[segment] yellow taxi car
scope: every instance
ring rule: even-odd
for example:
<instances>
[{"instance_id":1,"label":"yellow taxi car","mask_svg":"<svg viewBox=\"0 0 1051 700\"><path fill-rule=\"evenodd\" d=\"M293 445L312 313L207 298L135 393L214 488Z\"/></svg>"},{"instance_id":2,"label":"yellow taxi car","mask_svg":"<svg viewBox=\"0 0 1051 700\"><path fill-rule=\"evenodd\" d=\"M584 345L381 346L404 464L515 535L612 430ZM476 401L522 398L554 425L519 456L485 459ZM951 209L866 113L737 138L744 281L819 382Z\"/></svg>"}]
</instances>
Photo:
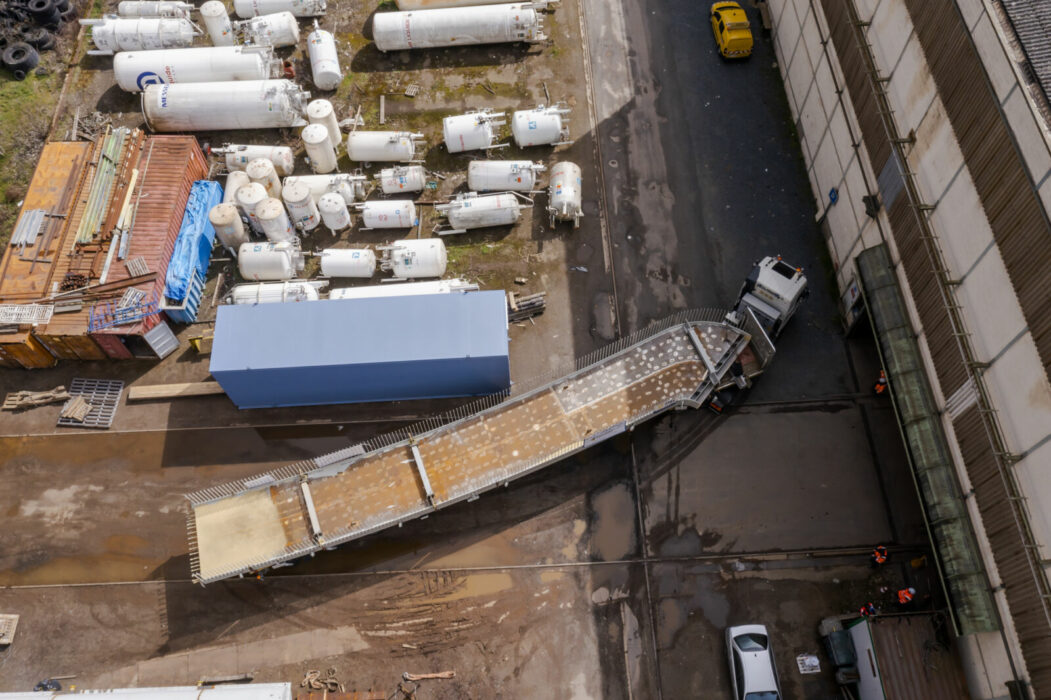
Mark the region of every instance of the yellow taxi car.
<instances>
[{"instance_id":1,"label":"yellow taxi car","mask_svg":"<svg viewBox=\"0 0 1051 700\"><path fill-rule=\"evenodd\" d=\"M747 15L736 1L715 2L711 7L710 20L720 54L725 58L744 58L750 56L753 48L753 40Z\"/></svg>"}]
</instances>

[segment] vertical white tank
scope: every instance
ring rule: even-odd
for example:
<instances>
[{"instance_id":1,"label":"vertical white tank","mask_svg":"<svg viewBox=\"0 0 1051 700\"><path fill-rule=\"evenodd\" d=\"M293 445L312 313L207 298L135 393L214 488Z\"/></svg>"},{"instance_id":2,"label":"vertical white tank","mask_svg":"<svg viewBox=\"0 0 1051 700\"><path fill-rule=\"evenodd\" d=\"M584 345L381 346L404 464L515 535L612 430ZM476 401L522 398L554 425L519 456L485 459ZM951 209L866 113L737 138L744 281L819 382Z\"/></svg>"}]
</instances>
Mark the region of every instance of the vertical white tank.
<instances>
[{"instance_id":1,"label":"vertical white tank","mask_svg":"<svg viewBox=\"0 0 1051 700\"><path fill-rule=\"evenodd\" d=\"M189 20L180 18L121 18L108 17L100 19L81 19L80 24L92 27L91 36L96 49L86 52L91 55L111 55L121 51L153 50L186 47L191 45L195 36L200 33Z\"/></svg>"},{"instance_id":2,"label":"vertical white tank","mask_svg":"<svg viewBox=\"0 0 1051 700\"><path fill-rule=\"evenodd\" d=\"M542 145L552 145L568 142L569 138L568 121L563 118L572 111L562 104L546 107L541 105L531 110L514 111L511 124L512 134L518 148Z\"/></svg>"},{"instance_id":3,"label":"vertical white tank","mask_svg":"<svg viewBox=\"0 0 1051 700\"><path fill-rule=\"evenodd\" d=\"M262 15L237 23L237 27L243 32L246 43L257 45L268 45L277 48L297 45L300 37L299 26L295 16L290 12L275 12L277 13Z\"/></svg>"},{"instance_id":4,"label":"vertical white tank","mask_svg":"<svg viewBox=\"0 0 1051 700\"><path fill-rule=\"evenodd\" d=\"M554 228L556 221L573 221L574 228L578 228L583 215L582 204L582 179L580 167L573 162L559 162L553 166L549 183L549 200L547 210L550 217L550 225Z\"/></svg>"},{"instance_id":5,"label":"vertical white tank","mask_svg":"<svg viewBox=\"0 0 1051 700\"><path fill-rule=\"evenodd\" d=\"M376 266L376 255L371 249L340 249L332 248L321 251L320 273L325 277L370 278L374 275Z\"/></svg>"},{"instance_id":6,"label":"vertical white tank","mask_svg":"<svg viewBox=\"0 0 1051 700\"><path fill-rule=\"evenodd\" d=\"M260 80L254 81L216 82L167 85L148 85L142 93L143 113L149 127L155 131L206 131L260 128L280 128L306 125L301 112L309 93L303 91L290 80Z\"/></svg>"},{"instance_id":7,"label":"vertical white tank","mask_svg":"<svg viewBox=\"0 0 1051 700\"><path fill-rule=\"evenodd\" d=\"M304 231L312 230L318 226L321 220L318 208L311 194L310 189L306 184L299 182L293 182L284 186L282 190L282 198L288 210L291 221L294 227Z\"/></svg>"},{"instance_id":8,"label":"vertical white tank","mask_svg":"<svg viewBox=\"0 0 1051 700\"><path fill-rule=\"evenodd\" d=\"M257 233L263 233L263 229L256 214L256 210L259 204L268 198L266 190L261 184L250 183L238 189L235 194L235 202L249 222L250 228Z\"/></svg>"},{"instance_id":9,"label":"vertical white tank","mask_svg":"<svg viewBox=\"0 0 1051 700\"><path fill-rule=\"evenodd\" d=\"M296 235L285 209L281 201L272 197L264 200L256 206L256 215L265 235L269 241L276 243L295 241Z\"/></svg>"},{"instance_id":10,"label":"vertical white tank","mask_svg":"<svg viewBox=\"0 0 1051 700\"><path fill-rule=\"evenodd\" d=\"M337 50L334 37L330 32L320 29L315 19L314 30L307 36L307 44L314 84L321 90L330 91L336 89L342 81L343 76L339 63Z\"/></svg>"},{"instance_id":11,"label":"vertical white tank","mask_svg":"<svg viewBox=\"0 0 1051 700\"><path fill-rule=\"evenodd\" d=\"M302 130L301 135L313 172L321 174L330 173L336 169L337 159L335 148L331 142L327 128L322 124L310 124Z\"/></svg>"},{"instance_id":12,"label":"vertical white tank","mask_svg":"<svg viewBox=\"0 0 1051 700\"><path fill-rule=\"evenodd\" d=\"M493 113L489 108L460 115L446 117L443 121L443 133L446 146L450 153L457 153L472 150L488 149L492 146L496 138L497 127L504 124L503 113Z\"/></svg>"},{"instance_id":13,"label":"vertical white tank","mask_svg":"<svg viewBox=\"0 0 1051 700\"><path fill-rule=\"evenodd\" d=\"M270 161L278 173L283 176L291 175L294 170L294 155L291 148L282 146L239 144L228 144L220 148L211 150L212 153L224 155L225 164L230 171L243 171L251 161L258 159L265 159Z\"/></svg>"},{"instance_id":14,"label":"vertical white tank","mask_svg":"<svg viewBox=\"0 0 1051 700\"><path fill-rule=\"evenodd\" d=\"M525 3L428 10L408 12L378 12L373 17L373 34L376 47L381 51L510 42L537 42L545 40L541 16L531 3Z\"/></svg>"},{"instance_id":15,"label":"vertical white tank","mask_svg":"<svg viewBox=\"0 0 1051 700\"><path fill-rule=\"evenodd\" d=\"M289 12L297 17L321 16L326 12L326 0L234 0L235 13L242 18L250 18L258 16L269 15L281 12Z\"/></svg>"},{"instance_id":16,"label":"vertical white tank","mask_svg":"<svg viewBox=\"0 0 1051 700\"><path fill-rule=\"evenodd\" d=\"M381 228L410 228L417 223L417 214L415 205L412 200L375 200L356 205L360 210L363 222L366 228L372 229Z\"/></svg>"},{"instance_id":17,"label":"vertical white tank","mask_svg":"<svg viewBox=\"0 0 1051 700\"><path fill-rule=\"evenodd\" d=\"M247 174L242 171L231 171L227 176L224 188L224 192L223 203L236 203L235 195L240 188L247 185L251 182Z\"/></svg>"},{"instance_id":18,"label":"vertical white tank","mask_svg":"<svg viewBox=\"0 0 1051 700\"><path fill-rule=\"evenodd\" d=\"M382 169L380 173L381 191L386 194L395 194L405 192L415 192L424 190L426 180L424 168L418 165L411 165Z\"/></svg>"},{"instance_id":19,"label":"vertical white tank","mask_svg":"<svg viewBox=\"0 0 1051 700\"><path fill-rule=\"evenodd\" d=\"M225 6L220 0L208 0L199 7L204 26L214 46L235 46L234 30Z\"/></svg>"},{"instance_id":20,"label":"vertical white tank","mask_svg":"<svg viewBox=\"0 0 1051 700\"><path fill-rule=\"evenodd\" d=\"M209 220L215 231L221 245L231 253L235 255L242 244L249 241L249 236L245 230L238 210L235 205L227 203L221 203L214 206L209 213Z\"/></svg>"},{"instance_id":21,"label":"vertical white tank","mask_svg":"<svg viewBox=\"0 0 1051 700\"><path fill-rule=\"evenodd\" d=\"M292 182L303 182L309 186L312 194L316 201L323 195L330 192L339 194L344 200L349 205L364 197L366 176L335 173L325 175L287 176L284 181L286 185Z\"/></svg>"},{"instance_id":22,"label":"vertical white tank","mask_svg":"<svg viewBox=\"0 0 1051 700\"><path fill-rule=\"evenodd\" d=\"M509 193L482 195L470 192L457 195L451 202L435 206L435 210L445 215L455 231L463 231L471 229L515 224L520 217L520 211L524 206L515 195Z\"/></svg>"},{"instance_id":23,"label":"vertical white tank","mask_svg":"<svg viewBox=\"0 0 1051 700\"><path fill-rule=\"evenodd\" d=\"M318 286L327 286L327 282L313 282L298 280L271 283L243 284L235 286L227 297L229 303L238 304L292 303L316 300L320 299Z\"/></svg>"},{"instance_id":24,"label":"vertical white tank","mask_svg":"<svg viewBox=\"0 0 1051 700\"><path fill-rule=\"evenodd\" d=\"M294 277L301 256L296 246L291 243L275 243L271 242L257 243L248 242L241 245L238 252L238 265L240 274L244 279L255 280L287 280Z\"/></svg>"},{"instance_id":25,"label":"vertical white tank","mask_svg":"<svg viewBox=\"0 0 1051 700\"><path fill-rule=\"evenodd\" d=\"M192 3L179 2L171 0L122 0L118 5L118 17L149 17L180 18L191 19Z\"/></svg>"},{"instance_id":26,"label":"vertical white tank","mask_svg":"<svg viewBox=\"0 0 1051 700\"><path fill-rule=\"evenodd\" d=\"M408 162L414 159L416 147L416 140L421 139L423 135L406 132L381 131L354 131L347 135L347 153L351 160L359 162Z\"/></svg>"},{"instance_id":27,"label":"vertical white tank","mask_svg":"<svg viewBox=\"0 0 1051 700\"><path fill-rule=\"evenodd\" d=\"M318 208L321 218L325 225L334 235L351 225L351 219L346 201L339 194L330 192L322 195L318 200Z\"/></svg>"},{"instance_id":28,"label":"vertical white tank","mask_svg":"<svg viewBox=\"0 0 1051 700\"><path fill-rule=\"evenodd\" d=\"M141 92L146 85L244 80L264 80L269 78L273 52L272 47L210 47L121 52L115 55L113 61L114 78L121 89L130 92Z\"/></svg>"},{"instance_id":29,"label":"vertical white tank","mask_svg":"<svg viewBox=\"0 0 1051 700\"><path fill-rule=\"evenodd\" d=\"M247 164L245 171L253 183L257 183L263 186L269 197L276 198L280 196L281 190L281 183L273 163L269 160L265 158L256 158Z\"/></svg>"},{"instance_id":30,"label":"vertical white tank","mask_svg":"<svg viewBox=\"0 0 1051 700\"><path fill-rule=\"evenodd\" d=\"M308 121L312 124L323 124L328 131L333 146L338 150L342 142L342 134L338 122L334 107L330 101L325 99L317 99L312 101L307 105L306 113Z\"/></svg>"},{"instance_id":31,"label":"vertical white tank","mask_svg":"<svg viewBox=\"0 0 1051 700\"><path fill-rule=\"evenodd\" d=\"M500 160L473 161L469 163L467 180L470 190L478 192L501 191L514 191L529 192L535 188L537 180L537 174L546 170L542 164L529 161Z\"/></svg>"},{"instance_id":32,"label":"vertical white tank","mask_svg":"<svg viewBox=\"0 0 1051 700\"><path fill-rule=\"evenodd\" d=\"M438 238L418 239L397 240L385 249L381 269L392 273L394 277L406 279L433 277L440 277L445 273L447 265L447 253L444 241Z\"/></svg>"}]
</instances>

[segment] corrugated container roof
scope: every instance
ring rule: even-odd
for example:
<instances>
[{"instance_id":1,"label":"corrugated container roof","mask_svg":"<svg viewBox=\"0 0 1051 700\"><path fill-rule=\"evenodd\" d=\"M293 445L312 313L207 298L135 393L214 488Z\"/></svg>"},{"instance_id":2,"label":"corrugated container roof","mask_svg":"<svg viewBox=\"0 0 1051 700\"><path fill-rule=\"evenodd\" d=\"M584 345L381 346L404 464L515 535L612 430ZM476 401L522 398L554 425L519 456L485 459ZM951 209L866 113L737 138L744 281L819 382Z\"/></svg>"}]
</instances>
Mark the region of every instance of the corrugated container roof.
<instances>
[{"instance_id":1,"label":"corrugated container roof","mask_svg":"<svg viewBox=\"0 0 1051 700\"><path fill-rule=\"evenodd\" d=\"M1045 0L1002 0L1003 6L1019 40L1028 61L1045 95L1051 100L1051 5Z\"/></svg>"}]
</instances>

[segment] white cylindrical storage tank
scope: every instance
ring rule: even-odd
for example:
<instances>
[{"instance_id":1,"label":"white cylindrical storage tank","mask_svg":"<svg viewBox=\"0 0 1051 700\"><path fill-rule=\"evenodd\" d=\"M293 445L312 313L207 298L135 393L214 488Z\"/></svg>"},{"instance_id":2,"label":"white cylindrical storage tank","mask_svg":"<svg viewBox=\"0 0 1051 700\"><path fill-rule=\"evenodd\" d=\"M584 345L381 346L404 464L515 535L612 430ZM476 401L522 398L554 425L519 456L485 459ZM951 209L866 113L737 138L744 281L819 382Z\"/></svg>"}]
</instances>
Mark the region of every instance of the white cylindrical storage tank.
<instances>
[{"instance_id":1,"label":"white cylindrical storage tank","mask_svg":"<svg viewBox=\"0 0 1051 700\"><path fill-rule=\"evenodd\" d=\"M276 198L280 196L281 190L281 182L276 172L274 165L270 160L263 158L256 158L248 163L245 169L246 173L252 182L262 185L265 189L269 197Z\"/></svg>"},{"instance_id":2,"label":"white cylindrical storage tank","mask_svg":"<svg viewBox=\"0 0 1051 700\"><path fill-rule=\"evenodd\" d=\"M548 107L541 106L530 110L515 111L512 118L511 127L515 142L518 147L525 147L543 145L552 145L569 140L568 128L563 117L571 111L565 107L555 106Z\"/></svg>"},{"instance_id":3,"label":"white cylindrical storage tank","mask_svg":"<svg viewBox=\"0 0 1051 700\"><path fill-rule=\"evenodd\" d=\"M468 193L458 196L448 204L436 205L435 209L445 215L453 229L462 230L514 224L520 217L520 210L523 206L515 195L507 193L500 194L480 195Z\"/></svg>"},{"instance_id":4,"label":"white cylindrical storage tank","mask_svg":"<svg viewBox=\"0 0 1051 700\"><path fill-rule=\"evenodd\" d=\"M381 51L511 42L536 42L545 40L541 15L529 4L500 4L471 7L467 10L460 8L440 9L409 12L378 12L373 17L373 35L376 46Z\"/></svg>"},{"instance_id":5,"label":"white cylindrical storage tank","mask_svg":"<svg viewBox=\"0 0 1051 700\"><path fill-rule=\"evenodd\" d=\"M414 139L420 138L422 134L414 134L407 132L381 131L356 131L348 134L346 145L348 155L351 160L359 162L407 162L413 160L415 153L415 144Z\"/></svg>"},{"instance_id":6,"label":"white cylindrical storage tank","mask_svg":"<svg viewBox=\"0 0 1051 700\"><path fill-rule=\"evenodd\" d=\"M485 5L506 4L506 0L396 0L397 8L402 11L419 10L424 10L457 7L471 7ZM556 0L534 0L532 4L537 5L545 5Z\"/></svg>"},{"instance_id":7,"label":"white cylindrical storage tank","mask_svg":"<svg viewBox=\"0 0 1051 700\"><path fill-rule=\"evenodd\" d=\"M393 242L382 264L383 269L392 273L394 277L407 279L433 277L440 277L445 273L447 264L447 253L444 241L437 238L417 239L400 240Z\"/></svg>"},{"instance_id":8,"label":"white cylindrical storage tank","mask_svg":"<svg viewBox=\"0 0 1051 700\"><path fill-rule=\"evenodd\" d=\"M326 249L321 251L321 275L327 277L364 278L370 278L374 275L376 266L376 257L374 251L367 249Z\"/></svg>"},{"instance_id":9,"label":"white cylindrical storage tank","mask_svg":"<svg viewBox=\"0 0 1051 700\"><path fill-rule=\"evenodd\" d=\"M297 45L300 37L299 26L295 16L290 12L277 12L256 17L239 23L245 35L246 42L255 45L268 45L277 48Z\"/></svg>"},{"instance_id":10,"label":"white cylindrical storage tank","mask_svg":"<svg viewBox=\"0 0 1051 700\"><path fill-rule=\"evenodd\" d=\"M573 162L561 162L554 165L552 169L548 188L549 200L547 209L550 216L550 223L553 228L556 221L573 221L575 228L579 226L580 220L583 215L582 204L582 179L580 167Z\"/></svg>"},{"instance_id":11,"label":"white cylindrical storage tank","mask_svg":"<svg viewBox=\"0 0 1051 700\"><path fill-rule=\"evenodd\" d=\"M157 132L180 131L205 131L238 129L296 127L306 123L301 114L302 106L309 94L302 91L293 82L286 80L218 82L147 86L142 95L143 114L149 127Z\"/></svg>"},{"instance_id":12,"label":"white cylindrical storage tank","mask_svg":"<svg viewBox=\"0 0 1051 700\"><path fill-rule=\"evenodd\" d=\"M405 192L415 192L424 190L426 178L424 168L418 165L412 165L382 169L379 176L382 192L386 194L395 194Z\"/></svg>"},{"instance_id":13,"label":"white cylindrical storage tank","mask_svg":"<svg viewBox=\"0 0 1051 700\"><path fill-rule=\"evenodd\" d=\"M135 17L147 17L180 18L190 19L192 10L194 6L190 3L167 0L122 0L118 5L117 16L126 18Z\"/></svg>"},{"instance_id":14,"label":"white cylindrical storage tank","mask_svg":"<svg viewBox=\"0 0 1051 700\"><path fill-rule=\"evenodd\" d=\"M288 280L295 276L297 259L299 254L296 248L290 243L253 243L249 242L241 245L238 252L238 265L241 278L252 280Z\"/></svg>"},{"instance_id":15,"label":"white cylindrical storage tank","mask_svg":"<svg viewBox=\"0 0 1051 700\"><path fill-rule=\"evenodd\" d=\"M529 161L499 160L495 161L473 161L469 163L467 180L470 190L479 192L500 191L517 191L526 192L531 191L536 187L537 174L545 169L542 164Z\"/></svg>"},{"instance_id":16,"label":"white cylindrical storage tank","mask_svg":"<svg viewBox=\"0 0 1051 700\"><path fill-rule=\"evenodd\" d=\"M335 40L331 32L318 28L315 20L315 29L307 36L307 45L314 84L321 90L329 91L334 90L338 87L343 78L339 63Z\"/></svg>"},{"instance_id":17,"label":"white cylindrical storage tank","mask_svg":"<svg viewBox=\"0 0 1051 700\"><path fill-rule=\"evenodd\" d=\"M289 242L295 240L295 232L282 202L275 198L269 197L256 206L256 215L264 234L269 241L276 243Z\"/></svg>"},{"instance_id":18,"label":"white cylindrical storage tank","mask_svg":"<svg viewBox=\"0 0 1051 700\"><path fill-rule=\"evenodd\" d=\"M236 203L235 195L240 188L247 185L251 182L247 174L242 171L233 171L228 174L225 182L224 191L223 203Z\"/></svg>"},{"instance_id":19,"label":"white cylindrical storage tank","mask_svg":"<svg viewBox=\"0 0 1051 700\"><path fill-rule=\"evenodd\" d=\"M351 226L351 219L348 208L347 203L341 195L331 192L323 195L318 199L317 205L321 218L325 225L334 235L339 231Z\"/></svg>"},{"instance_id":20,"label":"white cylindrical storage tank","mask_svg":"<svg viewBox=\"0 0 1051 700\"><path fill-rule=\"evenodd\" d=\"M318 208L311 194L310 189L306 184L299 182L293 182L284 186L282 190L282 197L287 207L292 224L297 228L304 231L312 230L320 224L320 216Z\"/></svg>"},{"instance_id":21,"label":"white cylindrical storage tank","mask_svg":"<svg viewBox=\"0 0 1051 700\"><path fill-rule=\"evenodd\" d=\"M118 18L108 17L101 19L90 19L80 20L81 24L91 26L91 38L97 49L87 52L92 55L111 55L121 51L131 51L152 50L189 47L199 33L188 19L160 18Z\"/></svg>"},{"instance_id":22,"label":"white cylindrical storage tank","mask_svg":"<svg viewBox=\"0 0 1051 700\"><path fill-rule=\"evenodd\" d=\"M297 17L321 16L326 12L326 0L234 0L235 13L240 17L245 19L283 12L288 12Z\"/></svg>"},{"instance_id":23,"label":"white cylindrical storage tank","mask_svg":"<svg viewBox=\"0 0 1051 700\"><path fill-rule=\"evenodd\" d=\"M311 101L307 106L306 113L308 121L312 124L323 124L329 132L329 136L333 145L337 150L342 143L342 133L339 126L334 107L329 100L321 99Z\"/></svg>"},{"instance_id":24,"label":"white cylindrical storage tank","mask_svg":"<svg viewBox=\"0 0 1051 700\"><path fill-rule=\"evenodd\" d=\"M272 49L268 47L257 49L231 46L121 52L114 56L113 64L114 76L118 85L124 90L130 92L141 92L146 85L155 84L194 83L218 81L253 80L264 80L269 78Z\"/></svg>"},{"instance_id":25,"label":"white cylindrical storage tank","mask_svg":"<svg viewBox=\"0 0 1051 700\"><path fill-rule=\"evenodd\" d=\"M208 0L199 7L203 24L214 46L235 46L235 39L233 28L225 6L220 0Z\"/></svg>"},{"instance_id":26,"label":"white cylindrical storage tank","mask_svg":"<svg viewBox=\"0 0 1051 700\"><path fill-rule=\"evenodd\" d=\"M337 193L343 198L347 205L353 204L357 199L361 199L364 195L364 176L335 173L325 175L287 176L284 181L286 185L292 182L302 182L308 185L314 198L317 202L321 196L327 193Z\"/></svg>"},{"instance_id":27,"label":"white cylindrical storage tank","mask_svg":"<svg viewBox=\"0 0 1051 700\"><path fill-rule=\"evenodd\" d=\"M291 175L294 170L294 155L291 148L283 146L255 145L240 144L228 144L220 149L214 149L213 152L223 154L227 168L232 171L244 171L250 162L257 159L265 159L270 161L279 175L284 176Z\"/></svg>"},{"instance_id":28,"label":"white cylindrical storage tank","mask_svg":"<svg viewBox=\"0 0 1051 700\"><path fill-rule=\"evenodd\" d=\"M214 206L209 213L209 220L215 230L219 243L232 254L236 254L241 244L249 242L249 236L245 230L238 210L235 205L227 203L221 203Z\"/></svg>"},{"instance_id":29,"label":"white cylindrical storage tank","mask_svg":"<svg viewBox=\"0 0 1051 700\"><path fill-rule=\"evenodd\" d=\"M417 221L415 203L411 200L376 200L357 205L360 210L363 222L366 228L372 229L381 228L411 228Z\"/></svg>"},{"instance_id":30,"label":"white cylindrical storage tank","mask_svg":"<svg viewBox=\"0 0 1051 700\"><path fill-rule=\"evenodd\" d=\"M277 283L242 284L236 286L232 289L228 298L231 304L240 304L289 303L317 300L321 299L316 284L306 281L294 280Z\"/></svg>"},{"instance_id":31,"label":"white cylindrical storage tank","mask_svg":"<svg viewBox=\"0 0 1051 700\"><path fill-rule=\"evenodd\" d=\"M450 153L457 153L472 150L489 149L493 144L496 137L494 119L503 115L480 111L465 114L446 117L443 121L443 133L446 146Z\"/></svg>"},{"instance_id":32,"label":"white cylindrical storage tank","mask_svg":"<svg viewBox=\"0 0 1051 700\"><path fill-rule=\"evenodd\" d=\"M329 299L352 299L429 294L444 294L458 292L477 291L479 286L459 278L455 279L439 280L423 282L390 283L374 285L332 289L329 294Z\"/></svg>"},{"instance_id":33,"label":"white cylindrical storage tank","mask_svg":"<svg viewBox=\"0 0 1051 700\"><path fill-rule=\"evenodd\" d=\"M328 129L322 124L311 124L302 129L301 136L313 171L320 174L329 173L335 170L337 165L337 158L335 148L330 139Z\"/></svg>"},{"instance_id":34,"label":"white cylindrical storage tank","mask_svg":"<svg viewBox=\"0 0 1051 700\"><path fill-rule=\"evenodd\" d=\"M258 219L256 212L258 205L267 199L268 195L265 188L261 184L251 182L236 191L235 196L235 202L247 219L248 219L251 229L257 233L263 233L263 229Z\"/></svg>"}]
</instances>

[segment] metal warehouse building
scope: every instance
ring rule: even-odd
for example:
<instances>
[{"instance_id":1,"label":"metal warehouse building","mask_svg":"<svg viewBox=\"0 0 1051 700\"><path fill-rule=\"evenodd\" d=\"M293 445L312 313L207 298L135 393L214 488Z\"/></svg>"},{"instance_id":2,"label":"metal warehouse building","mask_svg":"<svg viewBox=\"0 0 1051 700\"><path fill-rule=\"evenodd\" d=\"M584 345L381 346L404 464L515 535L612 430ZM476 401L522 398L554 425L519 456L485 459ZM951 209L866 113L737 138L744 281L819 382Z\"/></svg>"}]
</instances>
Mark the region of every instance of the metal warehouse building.
<instances>
[{"instance_id":1,"label":"metal warehouse building","mask_svg":"<svg viewBox=\"0 0 1051 700\"><path fill-rule=\"evenodd\" d=\"M239 409L486 395L507 389L510 384L506 301L502 291L480 292L267 304L222 306L218 309L210 367L211 373Z\"/></svg>"}]
</instances>

